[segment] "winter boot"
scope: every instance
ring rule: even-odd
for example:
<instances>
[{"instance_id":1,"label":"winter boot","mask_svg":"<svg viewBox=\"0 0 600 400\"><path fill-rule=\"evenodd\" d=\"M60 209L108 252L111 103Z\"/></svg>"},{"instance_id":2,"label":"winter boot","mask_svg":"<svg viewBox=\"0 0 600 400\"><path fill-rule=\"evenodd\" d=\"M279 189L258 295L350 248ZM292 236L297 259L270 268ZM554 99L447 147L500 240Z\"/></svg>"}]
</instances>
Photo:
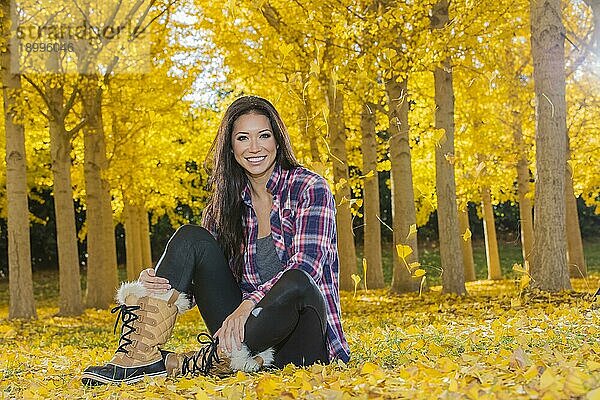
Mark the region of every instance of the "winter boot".
<instances>
[{"instance_id":1,"label":"winter boot","mask_svg":"<svg viewBox=\"0 0 600 400\"><path fill-rule=\"evenodd\" d=\"M273 362L273 349L271 348L252 356L246 345L242 344L241 351L234 348L231 355L219 354L218 347L218 339L213 339L209 334L201 333L197 337L198 342L202 345L201 350L182 353L162 352L168 376L178 376L192 374L212 375L222 377L229 375L236 371L255 372L263 368L271 366Z\"/></svg>"},{"instance_id":2,"label":"winter boot","mask_svg":"<svg viewBox=\"0 0 600 400\"><path fill-rule=\"evenodd\" d=\"M112 359L106 364L102 366L91 366L85 369L82 376L82 381L84 385L118 384L122 382L129 383L134 383L142 380L144 376L166 376L167 374L162 356L159 347L165 344L170 337L174 326L177 314L187 311L190 307L190 299L184 294L172 289L163 294L150 293L140 282L123 283L117 293L116 300L119 305L112 309L112 313L118 313L115 325L115 333L120 319L122 323L119 345Z\"/></svg>"}]
</instances>

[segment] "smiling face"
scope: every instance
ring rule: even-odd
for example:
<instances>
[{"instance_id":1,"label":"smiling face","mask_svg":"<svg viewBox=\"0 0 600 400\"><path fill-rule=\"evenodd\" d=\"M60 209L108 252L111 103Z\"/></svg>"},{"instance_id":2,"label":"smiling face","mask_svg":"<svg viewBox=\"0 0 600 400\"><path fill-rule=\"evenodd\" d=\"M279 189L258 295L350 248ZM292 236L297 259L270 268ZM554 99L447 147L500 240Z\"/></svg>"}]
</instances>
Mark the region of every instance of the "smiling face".
<instances>
[{"instance_id":1,"label":"smiling face","mask_svg":"<svg viewBox=\"0 0 600 400\"><path fill-rule=\"evenodd\" d=\"M234 156L239 165L245 170L249 177L256 178L264 177L269 178L274 166L277 154L277 145L269 118L263 115L250 113L242 115L235 120L232 132L232 145Z\"/></svg>"}]
</instances>

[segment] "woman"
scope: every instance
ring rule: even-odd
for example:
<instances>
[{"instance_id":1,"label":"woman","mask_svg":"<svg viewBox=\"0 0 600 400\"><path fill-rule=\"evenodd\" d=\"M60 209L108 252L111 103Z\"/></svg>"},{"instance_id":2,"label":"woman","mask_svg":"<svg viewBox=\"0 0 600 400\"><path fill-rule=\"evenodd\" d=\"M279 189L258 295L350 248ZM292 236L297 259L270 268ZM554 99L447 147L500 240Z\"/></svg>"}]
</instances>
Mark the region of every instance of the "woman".
<instances>
[{"instance_id":1,"label":"woman","mask_svg":"<svg viewBox=\"0 0 600 400\"><path fill-rule=\"evenodd\" d=\"M255 96L245 96L234 101L226 111L210 151L214 164L208 186L212 195L203 214L202 226L184 225L173 234L155 268L142 271L137 282L123 284L117 294L118 305L112 312L118 312L122 323L121 341L113 359L107 365L88 367L81 378L85 384L135 382L146 376L176 375L180 373L225 373L237 370L254 371L270 366L281 367L289 363L308 365L316 362L327 363L335 359L349 361L349 349L341 326L338 284L338 263L334 199L324 178L300 166L294 156L287 131L277 111L269 101ZM175 354L160 350L171 335L176 316L190 308L192 295L211 335L204 334L200 351L184 354Z\"/></svg>"}]
</instances>

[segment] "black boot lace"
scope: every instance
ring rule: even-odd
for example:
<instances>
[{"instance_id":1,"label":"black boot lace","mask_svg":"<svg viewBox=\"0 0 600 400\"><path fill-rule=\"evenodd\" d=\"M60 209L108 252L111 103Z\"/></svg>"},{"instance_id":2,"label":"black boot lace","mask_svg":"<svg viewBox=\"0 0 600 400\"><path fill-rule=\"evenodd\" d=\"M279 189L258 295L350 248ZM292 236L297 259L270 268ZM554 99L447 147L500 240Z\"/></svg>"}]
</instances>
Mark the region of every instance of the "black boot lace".
<instances>
[{"instance_id":1,"label":"black boot lace","mask_svg":"<svg viewBox=\"0 0 600 400\"><path fill-rule=\"evenodd\" d=\"M120 319L122 321L120 343L119 341L119 346L116 352L122 352L127 354L128 350L124 348L134 342L128 337L135 329L131 324L140 317L134 312L142 307L136 305L130 306L124 304L113 308L110 313L114 313L118 312L113 331L113 333L116 333L117 327Z\"/></svg>"},{"instance_id":2,"label":"black boot lace","mask_svg":"<svg viewBox=\"0 0 600 400\"><path fill-rule=\"evenodd\" d=\"M195 374L199 373L203 375L207 375L214 364L220 362L217 352L218 338L214 338L210 335L205 333L201 333L196 336L198 341L202 346L192 357L184 356L182 368L182 374L185 375L188 373ZM201 340L204 336L207 340Z\"/></svg>"}]
</instances>

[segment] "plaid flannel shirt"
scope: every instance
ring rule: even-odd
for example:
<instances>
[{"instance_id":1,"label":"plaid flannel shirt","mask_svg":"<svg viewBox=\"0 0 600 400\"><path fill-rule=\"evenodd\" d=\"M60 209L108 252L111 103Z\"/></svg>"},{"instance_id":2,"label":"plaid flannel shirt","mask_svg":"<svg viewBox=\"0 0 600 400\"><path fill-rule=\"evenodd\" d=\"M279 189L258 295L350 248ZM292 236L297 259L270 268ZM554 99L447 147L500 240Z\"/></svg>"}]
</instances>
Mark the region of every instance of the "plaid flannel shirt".
<instances>
[{"instance_id":1,"label":"plaid flannel shirt","mask_svg":"<svg viewBox=\"0 0 600 400\"><path fill-rule=\"evenodd\" d=\"M277 253L283 265L282 270L271 279L262 284L257 270L256 257L256 243L258 235L258 219L252 206L249 183L240 194L247 207L247 217L244 223L248 246L244 253L244 270L240 285L244 299L250 299L256 304L263 298L286 270L296 268L303 270L311 276L323 295L327 312L327 344L330 360L340 359L346 363L349 359L349 348L342 329L338 282L339 265L337 250L337 237L335 216L336 210L335 201L327 182L323 177L303 167L298 167L288 170L283 169L277 161L272 174L266 185L267 190L273 195L273 208L270 215L271 230ZM206 227L215 237L215 231Z\"/></svg>"}]
</instances>

